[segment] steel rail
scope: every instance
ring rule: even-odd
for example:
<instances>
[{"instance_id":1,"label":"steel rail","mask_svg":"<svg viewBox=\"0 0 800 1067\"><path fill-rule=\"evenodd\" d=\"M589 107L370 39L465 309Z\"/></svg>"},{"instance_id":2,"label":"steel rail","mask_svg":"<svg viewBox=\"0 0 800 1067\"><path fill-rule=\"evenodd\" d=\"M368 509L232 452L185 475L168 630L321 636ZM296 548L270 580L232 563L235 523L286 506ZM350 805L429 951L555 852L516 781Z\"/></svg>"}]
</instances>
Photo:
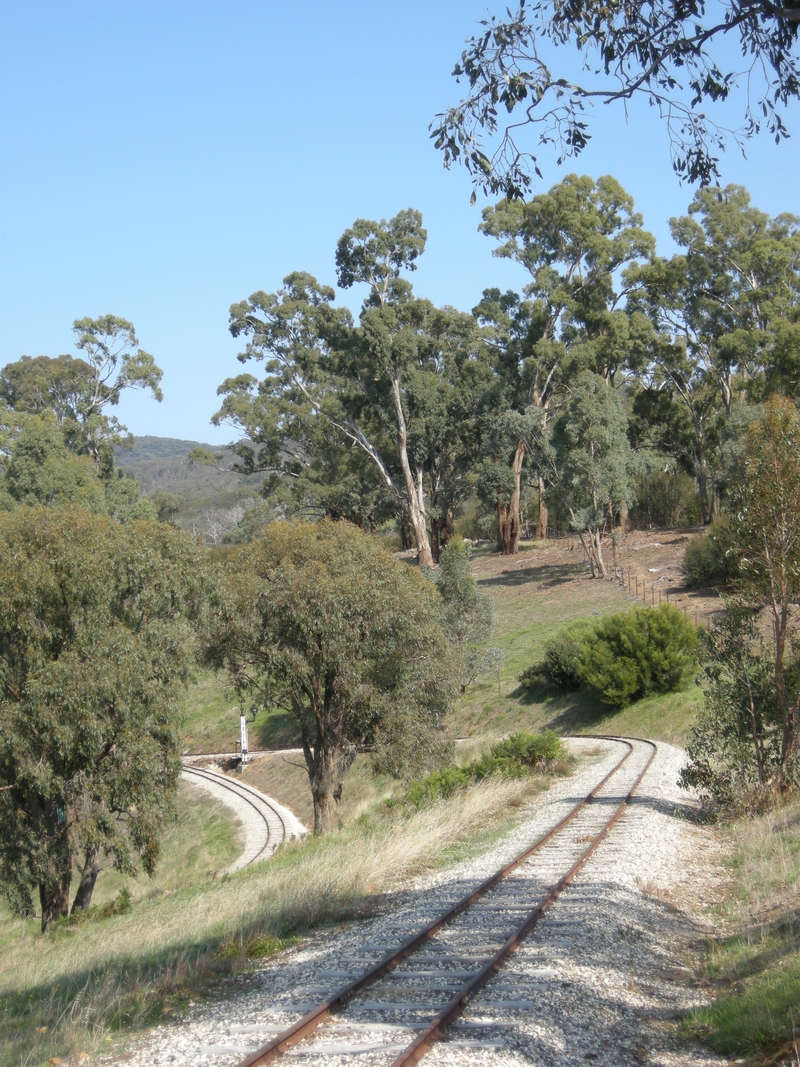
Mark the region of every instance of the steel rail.
<instances>
[{"instance_id":1,"label":"steel rail","mask_svg":"<svg viewBox=\"0 0 800 1067\"><path fill-rule=\"evenodd\" d=\"M657 747L653 742L642 739L633 739L652 745L652 753L626 796L602 829L566 873L548 891L536 907L532 909L514 933L509 937L498 951L437 1016L392 1063L390 1067L404 1067L418 1062L445 1031L463 1012L472 996L490 981L502 968L510 957L553 904L563 890L574 878L623 814L656 755Z\"/></svg>"},{"instance_id":2,"label":"steel rail","mask_svg":"<svg viewBox=\"0 0 800 1067\"><path fill-rule=\"evenodd\" d=\"M469 908L545 845L580 813L632 755L635 746L625 738L600 735L591 735L601 739L615 741L627 746L628 751L586 796L579 801L561 820L509 863L492 875L466 896L330 998L318 1005L300 1019L242 1060L236 1067L256 1067L272 1061L313 1032L328 1016L344 1009L356 995L396 968L401 962L434 936L445 926ZM464 1000L473 992L471 983L468 992L461 991L445 1011ZM482 984L493 976L495 957L478 974L488 973ZM595 848L594 843L582 855L579 866L570 872L571 878ZM433 1024L437 1037L448 1024L437 1017ZM633 787L637 787L656 752L653 745L653 754ZM562 878L557 892L545 907L550 905L566 883ZM543 901L533 911L537 913L531 929L538 919ZM631 796L630 792L623 802L622 808ZM399 1059L396 1063L417 1061ZM418 1046L419 1037L410 1048ZM611 828L609 824L602 836ZM519 930L513 937L519 937Z\"/></svg>"},{"instance_id":3,"label":"steel rail","mask_svg":"<svg viewBox=\"0 0 800 1067\"><path fill-rule=\"evenodd\" d=\"M233 784L226 781L219 775L205 771L201 768L188 767L184 764L182 768L184 772L190 775L194 775L228 790L252 807L259 815L266 826L267 836L262 848L245 864L240 869L247 867L258 860L270 845L273 835L267 817L262 809L247 793L257 797L259 801L273 813L280 823L282 830L283 841L287 839L287 829L285 821L278 811L271 805L263 794L259 794L248 786L240 783Z\"/></svg>"}]
</instances>

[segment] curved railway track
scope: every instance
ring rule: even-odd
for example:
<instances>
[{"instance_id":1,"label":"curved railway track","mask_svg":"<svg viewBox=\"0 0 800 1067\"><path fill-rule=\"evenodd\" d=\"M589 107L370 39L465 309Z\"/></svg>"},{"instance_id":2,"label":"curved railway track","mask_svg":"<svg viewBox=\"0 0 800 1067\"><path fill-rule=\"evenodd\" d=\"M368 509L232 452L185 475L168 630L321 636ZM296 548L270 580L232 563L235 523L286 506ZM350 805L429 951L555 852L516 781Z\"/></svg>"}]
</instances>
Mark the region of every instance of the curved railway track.
<instances>
[{"instance_id":1,"label":"curved railway track","mask_svg":"<svg viewBox=\"0 0 800 1067\"><path fill-rule=\"evenodd\" d=\"M370 1061L401 1067L418 1062L494 978L567 888L621 817L655 757L657 746L649 740L603 736L602 740L621 745L621 758L591 791L573 806L556 824L510 862L449 906L435 909L439 913L398 946L363 946L364 955L345 961L362 967L361 973L352 970L322 971L319 978L350 980L239 1063L238 1067L259 1067L288 1053L312 1063L359 1052L371 1054ZM387 1034L391 1040L338 1046L318 1042L320 1026L323 1033ZM497 1007L533 1008L532 1001L494 1002ZM472 1040L457 1044L484 1047L492 1043ZM398 1036L415 1035L407 1044L390 1041ZM268 1032L273 1026L241 1028ZM469 1023L478 1032L490 1024ZM575 918L563 920L561 926L580 921ZM337 1025L322 1025L334 1015ZM552 977L545 967L539 977ZM362 995L368 988L371 995L367 1002Z\"/></svg>"},{"instance_id":2,"label":"curved railway track","mask_svg":"<svg viewBox=\"0 0 800 1067\"><path fill-rule=\"evenodd\" d=\"M237 870L256 862L271 854L283 842L296 835L295 829L287 824L287 819L277 805L271 803L269 798L260 792L241 782L231 782L222 775L199 768L183 764L183 774L188 780L197 779L212 784L215 789L223 790L238 798L239 803L246 805L258 829L256 843L239 858L228 870Z\"/></svg>"}]
</instances>

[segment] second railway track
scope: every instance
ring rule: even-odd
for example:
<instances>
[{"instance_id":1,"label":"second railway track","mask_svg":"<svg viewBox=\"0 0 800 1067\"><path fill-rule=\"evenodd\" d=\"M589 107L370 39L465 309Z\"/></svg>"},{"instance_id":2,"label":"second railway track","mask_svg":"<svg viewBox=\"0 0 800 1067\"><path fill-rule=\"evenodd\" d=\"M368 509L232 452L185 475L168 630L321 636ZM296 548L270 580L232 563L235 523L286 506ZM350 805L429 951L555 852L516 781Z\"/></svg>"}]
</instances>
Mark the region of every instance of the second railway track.
<instances>
[{"instance_id":1,"label":"second railway track","mask_svg":"<svg viewBox=\"0 0 800 1067\"><path fill-rule=\"evenodd\" d=\"M186 780L206 788L221 799L234 798L239 815L244 816L251 825L245 850L228 871L237 870L270 856L280 844L302 833L304 829L288 811L259 791L240 781L232 780L221 774L198 767L184 764L183 775Z\"/></svg>"},{"instance_id":2,"label":"second railway track","mask_svg":"<svg viewBox=\"0 0 800 1067\"><path fill-rule=\"evenodd\" d=\"M448 886L448 893L393 916L395 938L365 945L341 960L340 969L318 971L320 985L303 987L288 994L295 999L274 1005L274 1014L303 1013L293 1024L265 1022L230 1028L229 1032L269 1038L239 1063L239 1067L256 1067L287 1055L311 1064L332 1062L360 1053L359 1061L394 1067L417 1062L439 1041L442 1048L501 1048L504 1022L490 1016L534 1010L536 994L549 986L556 974L550 967L527 967L521 976L504 970L522 944L529 949L540 926L563 936L578 931L583 918L596 903L588 891L569 890L569 886L622 815L655 756L656 744L638 739L603 738L618 748L618 759L587 796L577 798L566 813L515 858L482 882ZM231 1046L205 1046L205 1057L234 1052ZM460 1016L477 1012L491 1017L458 1021ZM566 896L554 917L550 913L562 896ZM308 1003L314 993L321 996L317 1003ZM237 1062L227 1054L225 1062Z\"/></svg>"}]
</instances>

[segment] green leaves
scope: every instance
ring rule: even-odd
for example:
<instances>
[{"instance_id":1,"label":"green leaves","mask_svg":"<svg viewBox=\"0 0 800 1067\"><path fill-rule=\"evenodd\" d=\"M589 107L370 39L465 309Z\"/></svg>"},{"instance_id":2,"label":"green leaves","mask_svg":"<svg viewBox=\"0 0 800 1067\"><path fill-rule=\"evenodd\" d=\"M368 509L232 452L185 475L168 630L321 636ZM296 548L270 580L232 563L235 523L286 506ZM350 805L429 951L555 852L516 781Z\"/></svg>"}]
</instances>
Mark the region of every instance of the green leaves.
<instances>
[{"instance_id":1,"label":"green leaves","mask_svg":"<svg viewBox=\"0 0 800 1067\"><path fill-rule=\"evenodd\" d=\"M442 626L460 661L460 681L462 692L477 676L485 671L491 658L481 646L490 638L494 628L494 611L491 598L479 588L470 568L468 545L457 535L442 549L439 571L434 577L442 599L441 612Z\"/></svg>"},{"instance_id":2,"label":"green leaves","mask_svg":"<svg viewBox=\"0 0 800 1067\"><path fill-rule=\"evenodd\" d=\"M36 415L52 414L63 429L66 442L77 453L91 455L96 462L100 462L102 449L123 442L126 429L116 418L104 414L104 408L117 405L124 389L142 389L159 402L164 398L159 384L163 375L152 355L139 348L133 324L116 316L106 315L95 319L87 318L76 320L73 326L77 347L85 357L75 359L66 354L56 358L23 356L19 361L7 365L0 373L0 397L17 412Z\"/></svg>"},{"instance_id":3,"label":"green leaves","mask_svg":"<svg viewBox=\"0 0 800 1067\"><path fill-rule=\"evenodd\" d=\"M218 613L209 618L205 647L210 664L227 670L244 700L284 709L294 716L300 729L315 802L316 829L330 829L335 810L334 795L361 747L373 746L375 763L392 773L402 774L409 764L436 763L441 747L438 727L454 696L448 647L438 617L438 594L423 575L391 557L376 541L345 522L311 524L296 522L267 525L261 538L242 548L233 558L227 572L226 593Z\"/></svg>"},{"instance_id":4,"label":"green leaves","mask_svg":"<svg viewBox=\"0 0 800 1067\"><path fill-rule=\"evenodd\" d=\"M604 702L621 708L641 698L682 688L691 678L697 641L696 632L690 621L676 608L663 604L659 609L637 608L629 612L606 616L581 638L583 648L580 660L580 677L601 695Z\"/></svg>"},{"instance_id":5,"label":"green leaves","mask_svg":"<svg viewBox=\"0 0 800 1067\"><path fill-rule=\"evenodd\" d=\"M731 136L739 146L765 126L778 142L788 134L776 107L800 96L800 70L794 52L798 31L797 13L763 2L748 4L727 0L704 21L705 10L698 2L677 6L670 0L657 0L647 5L592 5L580 0L522 0L517 9L481 22L485 30L470 40L451 74L469 84L466 96L455 106L437 114L430 133L447 169L456 160L466 167L476 189L515 200L522 199L540 171L536 156L520 143L521 130L556 149L558 165L581 152L592 136L585 112L592 98L622 104L641 94L668 125L673 168L682 178L708 186L719 176L717 152ZM561 76L542 57L541 43L578 46L583 71L593 73L578 84ZM725 100L745 77L748 90L740 127L732 131L718 126L701 105ZM743 54L755 57L743 74L722 69L712 53L733 33ZM504 125L497 119L500 108L510 117ZM513 115L521 106L524 116Z\"/></svg>"},{"instance_id":6,"label":"green leaves","mask_svg":"<svg viewBox=\"0 0 800 1067\"><path fill-rule=\"evenodd\" d=\"M157 859L160 830L169 816L179 771L180 690L188 675L192 651L192 621L198 617L211 590L198 549L175 528L152 522L119 523L78 509L21 509L0 518L0 786L0 840L0 889L18 911L31 909L31 889L44 886L42 902L55 900L55 911L43 911L44 926L67 906L74 861L81 865L88 850L103 847L120 871L151 870Z\"/></svg>"},{"instance_id":7,"label":"green leaves","mask_svg":"<svg viewBox=\"0 0 800 1067\"><path fill-rule=\"evenodd\" d=\"M428 232L422 227L422 215L417 211L410 208L400 212L387 222L384 218L379 222L358 219L340 238L336 251L337 280L340 287L346 289L358 282L369 284L370 294L365 303L375 302L382 307L391 302L401 302L408 290L397 284L401 270L416 270L415 260L424 252Z\"/></svg>"}]
</instances>

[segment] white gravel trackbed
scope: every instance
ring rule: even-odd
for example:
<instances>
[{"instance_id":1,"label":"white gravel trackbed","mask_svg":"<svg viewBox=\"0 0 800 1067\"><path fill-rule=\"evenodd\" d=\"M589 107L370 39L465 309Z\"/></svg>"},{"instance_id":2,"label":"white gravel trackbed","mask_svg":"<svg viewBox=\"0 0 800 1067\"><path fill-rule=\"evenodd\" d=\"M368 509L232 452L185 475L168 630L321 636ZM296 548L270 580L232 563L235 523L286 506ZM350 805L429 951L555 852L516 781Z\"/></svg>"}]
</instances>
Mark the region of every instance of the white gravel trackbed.
<instances>
[{"instance_id":1,"label":"white gravel trackbed","mask_svg":"<svg viewBox=\"0 0 800 1067\"><path fill-rule=\"evenodd\" d=\"M624 816L496 979L471 1000L461 1021L422 1060L433 1067L499 1067L507 1065L629 1067L646 1063L663 1067L707 1067L730 1062L681 1040L675 1019L706 1000L685 964L709 929L701 913L719 892L719 849L711 832L688 819L695 801L675 784L685 755L681 750L659 742L656 758ZM621 757L619 742L572 739L573 752L586 757L572 778L559 780L537 799L537 809L481 855L417 880L392 897L392 907L378 917L314 935L306 943L271 960L242 983L241 992L194 1008L181 1018L161 1026L129 1048L125 1055L104 1060L132 1067L231 1067L347 982L342 967L355 976L371 946L395 945L432 917L444 898L458 898L465 885L486 878L557 822ZM366 1067L387 1067L414 1035L400 1010L392 1016L393 1027L379 1021L323 1024L329 1049L311 1056L301 1045L286 1054L310 1067L353 1062Z\"/></svg>"}]
</instances>

